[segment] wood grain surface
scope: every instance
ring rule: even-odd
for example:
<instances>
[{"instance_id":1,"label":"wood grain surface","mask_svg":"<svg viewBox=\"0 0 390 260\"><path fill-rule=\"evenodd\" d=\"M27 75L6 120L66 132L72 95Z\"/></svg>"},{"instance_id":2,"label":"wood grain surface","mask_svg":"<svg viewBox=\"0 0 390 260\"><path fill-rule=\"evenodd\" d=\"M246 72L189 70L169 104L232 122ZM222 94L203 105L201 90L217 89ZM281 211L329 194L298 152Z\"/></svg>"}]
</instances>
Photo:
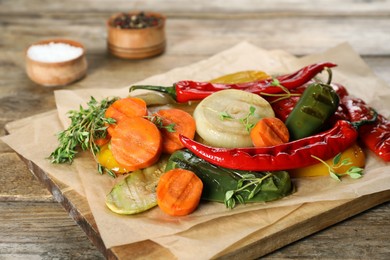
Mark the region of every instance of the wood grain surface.
<instances>
[{"instance_id":1,"label":"wood grain surface","mask_svg":"<svg viewBox=\"0 0 390 260\"><path fill-rule=\"evenodd\" d=\"M0 134L5 135L4 125L12 121L55 109L53 90L59 88L47 88L36 85L27 78L24 67L24 52L29 44L46 38L63 37L82 42L87 49L88 71L86 78L67 87L69 89L125 86L149 76L160 73L201 60L244 40L266 49L282 49L299 56L322 51L342 42L349 42L378 76L390 84L390 1L361 1L357 0L339 1L270 1L240 0L228 1L178 1L114 1L70 0L66 1L50 0L0 0ZM33 177L25 163L4 143L0 142L0 259L98 259L106 257L98 250L100 241L90 241L91 234L86 234L84 224L92 228L90 232L94 231L94 222L82 224L85 219L92 221L85 203L67 194L83 213L82 219L75 211L70 214L55 199L44 184ZM390 205L386 196L380 196L380 205L336 224L337 217L328 216L330 223L334 225L266 255L263 259L388 259L390 255ZM150 59L135 61L117 59L107 54L105 21L111 14L129 10L141 10L161 12L167 16L167 50L163 55ZM121 251L114 248L112 252L119 256ZM243 255L250 259L256 256L249 253ZM316 231L322 228L314 225L311 229ZM152 249L157 245L149 244Z\"/></svg>"}]
</instances>

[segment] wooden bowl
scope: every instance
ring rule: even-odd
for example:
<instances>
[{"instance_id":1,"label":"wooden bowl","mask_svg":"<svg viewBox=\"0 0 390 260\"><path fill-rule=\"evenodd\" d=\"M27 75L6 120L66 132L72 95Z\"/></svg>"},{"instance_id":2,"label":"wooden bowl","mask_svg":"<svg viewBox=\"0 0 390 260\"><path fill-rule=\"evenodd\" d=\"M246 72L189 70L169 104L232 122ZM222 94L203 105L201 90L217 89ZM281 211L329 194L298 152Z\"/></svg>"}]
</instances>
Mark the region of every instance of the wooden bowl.
<instances>
[{"instance_id":1,"label":"wooden bowl","mask_svg":"<svg viewBox=\"0 0 390 260\"><path fill-rule=\"evenodd\" d=\"M29 46L26 50L26 70L28 75L31 80L40 85L47 86L64 86L74 82L80 79L85 76L87 69L87 63L85 55L85 49L83 45L78 42L70 40L64 39L51 39L47 40L43 40L35 43ZM76 47L81 48L82 52L80 56L67 60L56 62L52 62L35 59L29 56L28 51L32 46L37 45L48 45L51 43L62 43Z\"/></svg>"},{"instance_id":2,"label":"wooden bowl","mask_svg":"<svg viewBox=\"0 0 390 260\"><path fill-rule=\"evenodd\" d=\"M107 42L108 51L116 57L128 59L141 59L155 56L164 52L166 46L165 31L165 17L159 13L145 12L145 16L152 16L160 19L160 23L155 26L138 29L126 29L118 28L114 26L114 20L124 14L122 13L116 14L110 17L107 22L108 37ZM130 12L129 15L141 13L139 12Z\"/></svg>"}]
</instances>

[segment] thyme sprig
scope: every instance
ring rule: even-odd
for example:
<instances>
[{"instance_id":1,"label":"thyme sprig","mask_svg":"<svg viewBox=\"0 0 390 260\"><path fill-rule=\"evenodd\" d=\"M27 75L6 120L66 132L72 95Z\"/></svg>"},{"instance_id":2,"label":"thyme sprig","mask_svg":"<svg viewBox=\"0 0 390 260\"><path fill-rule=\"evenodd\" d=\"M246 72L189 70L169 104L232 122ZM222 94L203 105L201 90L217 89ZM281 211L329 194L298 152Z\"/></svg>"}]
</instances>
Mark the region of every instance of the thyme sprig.
<instances>
[{"instance_id":1,"label":"thyme sprig","mask_svg":"<svg viewBox=\"0 0 390 260\"><path fill-rule=\"evenodd\" d=\"M68 116L72 120L68 128L58 133L57 137L59 144L57 148L50 154L49 158L52 163L72 163L80 149L84 151L87 150L91 151L94 157L99 151L99 147L95 142L95 140L106 137L108 124L114 124L115 120L111 118L106 118L104 115L107 108L119 98L104 99L99 103L95 98L91 96L90 100L87 104L87 108L83 108L80 104L79 110L72 110L68 112ZM100 165L97 166L100 173L102 173L106 170ZM112 176L114 173L107 170L105 171Z\"/></svg>"},{"instance_id":2,"label":"thyme sprig","mask_svg":"<svg viewBox=\"0 0 390 260\"><path fill-rule=\"evenodd\" d=\"M244 125L247 132L251 132L250 131L255 125L256 124L250 123L250 117L254 116L254 114L256 110L257 109L253 106L250 106L248 114L243 118L240 119L240 122Z\"/></svg>"},{"instance_id":3,"label":"thyme sprig","mask_svg":"<svg viewBox=\"0 0 390 260\"><path fill-rule=\"evenodd\" d=\"M151 116L146 116L144 117L153 123L160 129L165 129L169 132L173 132L177 131L175 129L176 124L175 123L167 124L169 125L164 125L163 118L159 116L155 115Z\"/></svg>"},{"instance_id":4,"label":"thyme sprig","mask_svg":"<svg viewBox=\"0 0 390 260\"><path fill-rule=\"evenodd\" d=\"M301 96L301 94L297 93L291 93L287 88L282 85L281 85L279 80L275 78L273 78L271 82L271 86L276 86L280 88L284 93L276 94L266 93L262 92L259 94L263 96L276 97L280 97L272 101L270 101L270 104L275 103L281 100L291 98L289 97L297 96Z\"/></svg>"},{"instance_id":5,"label":"thyme sprig","mask_svg":"<svg viewBox=\"0 0 390 260\"><path fill-rule=\"evenodd\" d=\"M255 115L256 107L252 106L249 107L249 112L247 113L245 117L238 119L244 126L247 132L248 132L252 131L250 130L256 125L250 122L250 117L252 117ZM220 114L219 116L222 121L224 120L235 119L233 116L228 113L228 112L225 111L221 113Z\"/></svg>"},{"instance_id":6,"label":"thyme sprig","mask_svg":"<svg viewBox=\"0 0 390 260\"><path fill-rule=\"evenodd\" d=\"M226 207L231 209L235 207L236 201L241 204L245 204L245 198L239 193L244 192L248 192L247 200L249 200L261 191L262 184L264 180L272 176L272 172L267 172L263 177L257 177L253 174L246 174L242 175L240 180L238 180L237 186L235 190L230 190L225 193L224 203Z\"/></svg>"},{"instance_id":7,"label":"thyme sprig","mask_svg":"<svg viewBox=\"0 0 390 260\"><path fill-rule=\"evenodd\" d=\"M341 178L346 175L354 179L357 179L362 177L364 169L356 166L352 166L348 168L345 172L341 173L337 173L336 170L342 166L351 165L352 163L350 159L351 158L348 158L341 160L341 152L334 157L332 161L332 165L330 165L320 158L317 157L313 155L310 155L325 165L328 169L330 177L338 181L341 181Z\"/></svg>"},{"instance_id":8,"label":"thyme sprig","mask_svg":"<svg viewBox=\"0 0 390 260\"><path fill-rule=\"evenodd\" d=\"M222 112L221 112L219 116L220 116L220 118L222 121L228 119L233 119L233 118L228 112L224 111Z\"/></svg>"}]
</instances>

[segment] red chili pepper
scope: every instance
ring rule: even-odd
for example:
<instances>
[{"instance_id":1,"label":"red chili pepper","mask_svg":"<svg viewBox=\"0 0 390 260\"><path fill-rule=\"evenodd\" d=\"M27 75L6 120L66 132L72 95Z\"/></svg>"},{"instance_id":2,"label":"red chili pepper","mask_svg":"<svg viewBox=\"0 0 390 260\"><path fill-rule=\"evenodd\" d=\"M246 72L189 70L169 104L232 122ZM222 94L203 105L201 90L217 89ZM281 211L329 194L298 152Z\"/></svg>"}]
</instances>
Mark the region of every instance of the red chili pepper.
<instances>
[{"instance_id":1,"label":"red chili pepper","mask_svg":"<svg viewBox=\"0 0 390 260\"><path fill-rule=\"evenodd\" d=\"M385 161L390 161L390 121L385 118L384 116L379 114L377 120L372 124L364 125L359 128L359 137L366 147L369 149ZM344 115L338 114L338 118L345 116L349 121L354 122L365 120L369 120L372 118L371 107L364 102L363 100L349 96L345 96L345 97L341 99L340 106L344 112Z\"/></svg>"},{"instance_id":2,"label":"red chili pepper","mask_svg":"<svg viewBox=\"0 0 390 260\"><path fill-rule=\"evenodd\" d=\"M390 163L390 121L386 119L383 115L378 115L378 119L376 123L372 125L362 126L359 130L359 135L364 144L372 151L385 161Z\"/></svg>"},{"instance_id":3,"label":"red chili pepper","mask_svg":"<svg viewBox=\"0 0 390 260\"><path fill-rule=\"evenodd\" d=\"M316 135L276 146L266 147L230 148L214 148L202 144L181 135L180 139L184 146L199 157L213 164L223 167L232 169L256 171L271 171L284 170L305 167L319 162L313 156L326 160L333 157L350 146L358 138L358 133L355 126L345 120L340 120L329 130Z\"/></svg>"},{"instance_id":4,"label":"red chili pepper","mask_svg":"<svg viewBox=\"0 0 390 260\"><path fill-rule=\"evenodd\" d=\"M329 68L337 66L336 64L329 62L324 62L320 63L314 64L305 67L293 73L269 79L245 83L233 84L225 84L204 82L188 81L180 81L169 87L142 85L130 86L130 92L136 89L142 89L153 90L166 93L172 96L176 101L181 103L189 101L200 100L218 91L228 89L237 89L257 94L265 93L270 94L274 94L283 92L282 88L275 84L277 82L285 88L292 89L301 86L310 80L325 68Z\"/></svg>"}]
</instances>

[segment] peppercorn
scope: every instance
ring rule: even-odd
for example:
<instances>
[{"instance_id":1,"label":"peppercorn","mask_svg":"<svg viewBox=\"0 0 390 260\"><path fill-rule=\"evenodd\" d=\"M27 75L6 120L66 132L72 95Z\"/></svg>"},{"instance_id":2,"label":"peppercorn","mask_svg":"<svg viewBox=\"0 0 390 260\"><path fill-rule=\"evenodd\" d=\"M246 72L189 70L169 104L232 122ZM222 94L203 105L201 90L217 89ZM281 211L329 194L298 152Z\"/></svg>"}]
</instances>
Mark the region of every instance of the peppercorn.
<instances>
[{"instance_id":1,"label":"peppercorn","mask_svg":"<svg viewBox=\"0 0 390 260\"><path fill-rule=\"evenodd\" d=\"M123 13L119 16L114 19L113 24L114 27L122 29L139 29L156 26L160 24L161 20L160 18L150 15L145 14L144 12L141 12L137 14L131 14Z\"/></svg>"}]
</instances>

